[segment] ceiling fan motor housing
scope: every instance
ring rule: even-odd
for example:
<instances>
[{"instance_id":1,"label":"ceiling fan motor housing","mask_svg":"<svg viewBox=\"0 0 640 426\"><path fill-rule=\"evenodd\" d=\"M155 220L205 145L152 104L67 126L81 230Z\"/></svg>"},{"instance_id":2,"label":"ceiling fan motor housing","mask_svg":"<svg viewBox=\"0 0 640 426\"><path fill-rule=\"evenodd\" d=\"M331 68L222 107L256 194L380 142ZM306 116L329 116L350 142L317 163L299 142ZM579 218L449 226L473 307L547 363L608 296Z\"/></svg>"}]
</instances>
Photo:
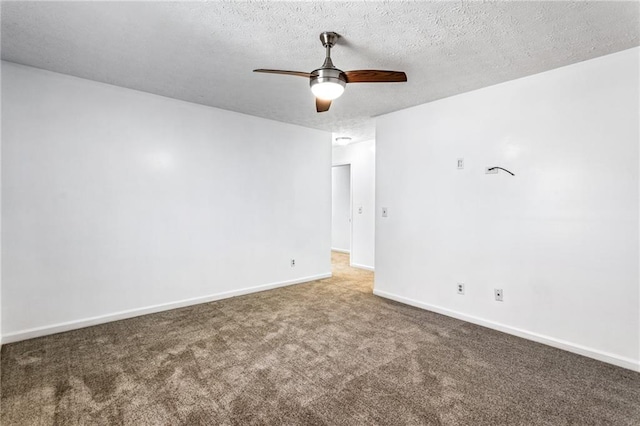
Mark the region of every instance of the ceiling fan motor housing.
<instances>
[{"instance_id":1,"label":"ceiling fan motor housing","mask_svg":"<svg viewBox=\"0 0 640 426\"><path fill-rule=\"evenodd\" d=\"M345 73L336 68L320 68L313 71L310 78L310 86L312 91L316 97L328 100L332 100L341 95L347 83ZM320 85L324 87L331 86L335 87L335 92L331 91L332 93L336 93L337 96L328 95L323 95L319 90Z\"/></svg>"}]
</instances>

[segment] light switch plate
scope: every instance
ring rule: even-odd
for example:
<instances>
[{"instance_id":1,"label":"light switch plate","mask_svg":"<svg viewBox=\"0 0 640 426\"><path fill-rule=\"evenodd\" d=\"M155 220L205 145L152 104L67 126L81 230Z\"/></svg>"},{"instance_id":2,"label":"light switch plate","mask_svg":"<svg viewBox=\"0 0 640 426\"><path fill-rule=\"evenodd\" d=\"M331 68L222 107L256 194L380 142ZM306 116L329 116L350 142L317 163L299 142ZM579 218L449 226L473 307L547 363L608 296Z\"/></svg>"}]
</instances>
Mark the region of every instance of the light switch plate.
<instances>
[{"instance_id":1,"label":"light switch plate","mask_svg":"<svg viewBox=\"0 0 640 426\"><path fill-rule=\"evenodd\" d=\"M388 217L388 208L386 207L382 207L382 217Z\"/></svg>"}]
</instances>

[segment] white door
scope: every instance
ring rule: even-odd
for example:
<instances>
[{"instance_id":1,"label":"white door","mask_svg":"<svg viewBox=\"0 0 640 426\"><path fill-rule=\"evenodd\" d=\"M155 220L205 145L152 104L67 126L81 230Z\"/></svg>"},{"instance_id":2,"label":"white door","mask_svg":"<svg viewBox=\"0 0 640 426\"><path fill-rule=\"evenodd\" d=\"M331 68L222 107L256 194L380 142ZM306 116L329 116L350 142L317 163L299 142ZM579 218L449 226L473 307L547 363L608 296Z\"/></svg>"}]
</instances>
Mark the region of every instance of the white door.
<instances>
[{"instance_id":1,"label":"white door","mask_svg":"<svg viewBox=\"0 0 640 426\"><path fill-rule=\"evenodd\" d=\"M351 248L351 180L350 165L332 166L332 250L346 252L350 252Z\"/></svg>"}]
</instances>

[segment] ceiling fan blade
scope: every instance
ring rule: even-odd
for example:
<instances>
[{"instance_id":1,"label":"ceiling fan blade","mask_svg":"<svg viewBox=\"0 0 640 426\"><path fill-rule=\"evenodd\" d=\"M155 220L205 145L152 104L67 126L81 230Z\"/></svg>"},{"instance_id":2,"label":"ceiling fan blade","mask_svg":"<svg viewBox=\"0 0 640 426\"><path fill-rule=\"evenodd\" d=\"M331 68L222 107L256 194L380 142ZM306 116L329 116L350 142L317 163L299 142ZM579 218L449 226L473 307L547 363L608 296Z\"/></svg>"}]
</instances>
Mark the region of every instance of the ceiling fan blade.
<instances>
[{"instance_id":1,"label":"ceiling fan blade","mask_svg":"<svg viewBox=\"0 0 640 426\"><path fill-rule=\"evenodd\" d=\"M379 70L354 70L345 72L347 83L364 83L387 82L407 82L407 77L404 72Z\"/></svg>"},{"instance_id":2,"label":"ceiling fan blade","mask_svg":"<svg viewBox=\"0 0 640 426\"><path fill-rule=\"evenodd\" d=\"M280 74L287 75L291 75L309 78L312 77L310 73L295 71L278 70L270 69L256 69L252 71L254 72L265 73Z\"/></svg>"},{"instance_id":3,"label":"ceiling fan blade","mask_svg":"<svg viewBox=\"0 0 640 426\"><path fill-rule=\"evenodd\" d=\"M331 105L331 100L325 100L317 98L316 99L316 108L318 113L328 111Z\"/></svg>"}]
</instances>

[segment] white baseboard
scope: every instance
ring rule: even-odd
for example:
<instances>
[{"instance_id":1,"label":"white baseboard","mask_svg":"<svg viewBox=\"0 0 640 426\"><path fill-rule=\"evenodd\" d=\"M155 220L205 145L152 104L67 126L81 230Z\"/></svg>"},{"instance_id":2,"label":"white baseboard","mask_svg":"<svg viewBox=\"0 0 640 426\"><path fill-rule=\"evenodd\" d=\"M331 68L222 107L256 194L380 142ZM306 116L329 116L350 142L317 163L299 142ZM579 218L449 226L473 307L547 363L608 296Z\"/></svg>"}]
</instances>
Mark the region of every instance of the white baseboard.
<instances>
[{"instance_id":1,"label":"white baseboard","mask_svg":"<svg viewBox=\"0 0 640 426\"><path fill-rule=\"evenodd\" d=\"M378 296L423 309L441 314L496 330L574 353L588 357L621 367L640 372L640 361L591 348L521 329L451 310L422 302L380 290L374 288L373 293Z\"/></svg>"},{"instance_id":2,"label":"white baseboard","mask_svg":"<svg viewBox=\"0 0 640 426\"><path fill-rule=\"evenodd\" d=\"M352 263L351 262L350 266L356 268L362 269L374 272L375 271L374 267L369 266L360 264Z\"/></svg>"},{"instance_id":3,"label":"white baseboard","mask_svg":"<svg viewBox=\"0 0 640 426\"><path fill-rule=\"evenodd\" d=\"M135 317L214 301L282 287L297 284L328 278L332 276L331 272L292 280L267 284L188 299L117 312L99 316L65 322L23 330L6 334L1 337L2 344L10 343L58 333L72 330Z\"/></svg>"},{"instance_id":4,"label":"white baseboard","mask_svg":"<svg viewBox=\"0 0 640 426\"><path fill-rule=\"evenodd\" d=\"M350 250L335 248L331 248L331 251L335 251L336 252L350 254Z\"/></svg>"}]
</instances>

